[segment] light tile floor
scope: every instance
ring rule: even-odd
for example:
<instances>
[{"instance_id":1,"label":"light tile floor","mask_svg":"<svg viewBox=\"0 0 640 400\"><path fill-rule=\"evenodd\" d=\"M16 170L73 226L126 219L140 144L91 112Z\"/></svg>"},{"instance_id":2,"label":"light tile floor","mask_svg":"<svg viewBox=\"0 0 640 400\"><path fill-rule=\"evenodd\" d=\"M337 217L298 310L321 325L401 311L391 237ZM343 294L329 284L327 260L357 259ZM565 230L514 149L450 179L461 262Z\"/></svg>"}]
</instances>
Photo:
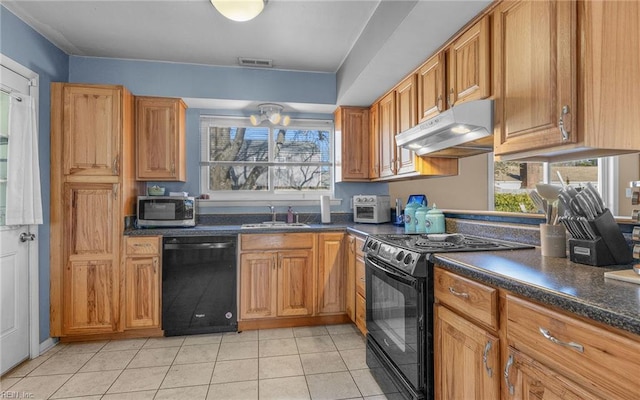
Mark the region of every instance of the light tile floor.
<instances>
[{"instance_id":1,"label":"light tile floor","mask_svg":"<svg viewBox=\"0 0 640 400\"><path fill-rule=\"evenodd\" d=\"M0 378L0 398L139 400L152 399L237 400L278 400L301 399L323 400L338 399L362 399L379 400L401 398L397 393L384 394L371 375L365 361L365 339L352 324L289 328L206 335L59 344L36 359L27 361Z\"/></svg>"}]
</instances>

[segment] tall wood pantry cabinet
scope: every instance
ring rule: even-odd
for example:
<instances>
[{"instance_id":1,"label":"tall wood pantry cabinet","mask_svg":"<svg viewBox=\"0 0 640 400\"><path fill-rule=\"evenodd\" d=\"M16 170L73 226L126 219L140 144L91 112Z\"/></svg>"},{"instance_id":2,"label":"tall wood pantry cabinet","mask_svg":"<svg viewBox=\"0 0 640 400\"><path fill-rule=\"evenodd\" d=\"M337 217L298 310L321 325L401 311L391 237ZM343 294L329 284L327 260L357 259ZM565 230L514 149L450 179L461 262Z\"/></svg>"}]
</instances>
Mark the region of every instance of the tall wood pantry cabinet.
<instances>
[{"instance_id":1,"label":"tall wood pantry cabinet","mask_svg":"<svg viewBox=\"0 0 640 400\"><path fill-rule=\"evenodd\" d=\"M51 313L50 335L54 337L78 336L113 333L123 330L121 286L124 280L121 252L125 216L134 214L135 198L139 191L134 172L133 97L125 87L118 86L51 83L51 160L50 291Z\"/></svg>"}]
</instances>

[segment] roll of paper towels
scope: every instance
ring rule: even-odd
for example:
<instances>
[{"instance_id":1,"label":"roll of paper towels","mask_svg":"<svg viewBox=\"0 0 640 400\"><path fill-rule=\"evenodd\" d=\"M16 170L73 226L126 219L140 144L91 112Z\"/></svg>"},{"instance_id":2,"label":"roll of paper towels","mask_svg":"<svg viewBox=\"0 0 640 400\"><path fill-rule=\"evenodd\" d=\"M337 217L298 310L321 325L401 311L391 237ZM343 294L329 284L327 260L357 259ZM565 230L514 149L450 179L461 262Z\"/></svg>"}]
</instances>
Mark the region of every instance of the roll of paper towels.
<instances>
[{"instance_id":1,"label":"roll of paper towels","mask_svg":"<svg viewBox=\"0 0 640 400\"><path fill-rule=\"evenodd\" d=\"M330 196L326 195L324 195L320 197L321 218L321 222L324 223L330 223L331 221L330 208Z\"/></svg>"}]
</instances>

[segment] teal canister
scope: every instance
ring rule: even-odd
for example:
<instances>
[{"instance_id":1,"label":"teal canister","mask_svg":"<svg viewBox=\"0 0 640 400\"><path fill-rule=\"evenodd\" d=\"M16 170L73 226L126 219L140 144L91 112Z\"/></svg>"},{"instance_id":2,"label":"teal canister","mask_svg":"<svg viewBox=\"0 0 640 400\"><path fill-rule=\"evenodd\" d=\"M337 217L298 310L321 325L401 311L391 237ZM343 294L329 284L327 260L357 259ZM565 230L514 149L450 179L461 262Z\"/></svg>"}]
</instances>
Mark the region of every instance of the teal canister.
<instances>
[{"instance_id":1,"label":"teal canister","mask_svg":"<svg viewBox=\"0 0 640 400\"><path fill-rule=\"evenodd\" d=\"M441 210L437 209L435 203L432 209L427 212L425 221L426 233L445 233L445 220L444 215Z\"/></svg>"},{"instance_id":2,"label":"teal canister","mask_svg":"<svg viewBox=\"0 0 640 400\"><path fill-rule=\"evenodd\" d=\"M412 233L416 232L416 223L415 214L417 209L419 208L419 204L415 203L410 203L406 205L404 212L404 217L405 233Z\"/></svg>"},{"instance_id":3,"label":"teal canister","mask_svg":"<svg viewBox=\"0 0 640 400\"><path fill-rule=\"evenodd\" d=\"M416 209L415 213L416 227L416 232L419 233L425 233L427 232L426 225L426 217L429 211L429 208L425 205L423 203L423 205Z\"/></svg>"}]
</instances>

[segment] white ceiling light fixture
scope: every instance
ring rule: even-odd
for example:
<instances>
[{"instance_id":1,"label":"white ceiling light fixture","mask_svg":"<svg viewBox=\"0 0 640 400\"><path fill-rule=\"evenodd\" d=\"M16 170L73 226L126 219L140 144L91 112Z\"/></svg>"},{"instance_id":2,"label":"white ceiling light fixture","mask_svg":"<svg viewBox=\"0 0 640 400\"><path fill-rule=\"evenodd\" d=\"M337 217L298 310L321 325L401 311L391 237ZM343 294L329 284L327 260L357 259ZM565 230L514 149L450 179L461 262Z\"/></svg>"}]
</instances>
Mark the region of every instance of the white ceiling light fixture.
<instances>
[{"instance_id":1,"label":"white ceiling light fixture","mask_svg":"<svg viewBox=\"0 0 640 400\"><path fill-rule=\"evenodd\" d=\"M259 15L264 8L268 0L210 0L215 9L228 19L239 22L243 22L251 20Z\"/></svg>"},{"instance_id":2,"label":"white ceiling light fixture","mask_svg":"<svg viewBox=\"0 0 640 400\"><path fill-rule=\"evenodd\" d=\"M280 105L272 103L259 104L258 107L260 114L258 115L251 115L250 118L251 123L255 126L260 125L264 121L269 121L271 124L276 125L288 126L291 120L289 116L281 114L284 107Z\"/></svg>"}]
</instances>

